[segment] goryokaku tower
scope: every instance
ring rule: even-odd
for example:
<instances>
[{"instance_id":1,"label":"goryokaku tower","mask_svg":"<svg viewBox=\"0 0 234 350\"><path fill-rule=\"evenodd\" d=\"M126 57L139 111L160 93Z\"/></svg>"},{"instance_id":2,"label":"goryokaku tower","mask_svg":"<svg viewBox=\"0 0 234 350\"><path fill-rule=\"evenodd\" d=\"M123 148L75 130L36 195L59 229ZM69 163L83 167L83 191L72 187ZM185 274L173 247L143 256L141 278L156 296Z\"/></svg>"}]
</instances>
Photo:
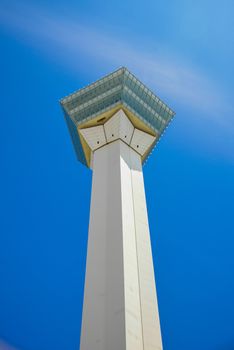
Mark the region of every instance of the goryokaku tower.
<instances>
[{"instance_id":1,"label":"goryokaku tower","mask_svg":"<svg viewBox=\"0 0 234 350\"><path fill-rule=\"evenodd\" d=\"M142 166L173 117L174 112L124 67L76 92L62 99L61 103L77 156L78 160L92 169L93 173L85 285L81 335L80 350L162 350L162 343L149 229L143 177Z\"/></svg>"}]
</instances>

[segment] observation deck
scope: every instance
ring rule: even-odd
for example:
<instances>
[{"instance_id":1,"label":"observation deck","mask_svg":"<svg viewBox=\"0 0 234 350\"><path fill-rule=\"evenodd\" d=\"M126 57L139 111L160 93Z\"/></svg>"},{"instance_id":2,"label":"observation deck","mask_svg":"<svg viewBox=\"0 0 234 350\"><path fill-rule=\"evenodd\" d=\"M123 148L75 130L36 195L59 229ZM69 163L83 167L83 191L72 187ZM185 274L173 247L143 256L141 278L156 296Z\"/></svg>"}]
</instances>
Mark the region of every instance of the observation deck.
<instances>
[{"instance_id":1,"label":"observation deck","mask_svg":"<svg viewBox=\"0 0 234 350\"><path fill-rule=\"evenodd\" d=\"M87 133L83 129L107 125L108 120L121 110L125 114L137 132L144 132L151 136L151 142L149 147L145 147L140 153L143 164L157 143L159 139L175 114L173 111L142 83L126 68L122 67L116 71L93 83L71 94L60 101L74 146L78 160L88 167L91 167L91 155L94 150L87 141L83 134ZM108 143L107 137L105 142Z\"/></svg>"}]
</instances>

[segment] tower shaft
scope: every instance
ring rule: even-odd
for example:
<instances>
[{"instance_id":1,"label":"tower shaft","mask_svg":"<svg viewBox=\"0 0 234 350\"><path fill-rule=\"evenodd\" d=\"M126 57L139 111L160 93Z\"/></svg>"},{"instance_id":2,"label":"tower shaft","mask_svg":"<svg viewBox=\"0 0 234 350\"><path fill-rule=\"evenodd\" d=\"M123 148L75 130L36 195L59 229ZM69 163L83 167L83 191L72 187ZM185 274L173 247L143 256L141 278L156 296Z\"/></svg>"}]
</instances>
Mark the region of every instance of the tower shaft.
<instances>
[{"instance_id":1,"label":"tower shaft","mask_svg":"<svg viewBox=\"0 0 234 350\"><path fill-rule=\"evenodd\" d=\"M165 103L141 82L124 66L112 73L62 99L61 104L78 160L85 165L93 169L93 177L85 287L81 339L81 350L162 350L162 344L149 230L142 167L175 114Z\"/></svg>"},{"instance_id":2,"label":"tower shaft","mask_svg":"<svg viewBox=\"0 0 234 350\"><path fill-rule=\"evenodd\" d=\"M93 173L89 231L84 300L80 350L162 350L162 345L155 282L145 195L141 156L126 143L118 139L94 151L92 163Z\"/></svg>"}]
</instances>

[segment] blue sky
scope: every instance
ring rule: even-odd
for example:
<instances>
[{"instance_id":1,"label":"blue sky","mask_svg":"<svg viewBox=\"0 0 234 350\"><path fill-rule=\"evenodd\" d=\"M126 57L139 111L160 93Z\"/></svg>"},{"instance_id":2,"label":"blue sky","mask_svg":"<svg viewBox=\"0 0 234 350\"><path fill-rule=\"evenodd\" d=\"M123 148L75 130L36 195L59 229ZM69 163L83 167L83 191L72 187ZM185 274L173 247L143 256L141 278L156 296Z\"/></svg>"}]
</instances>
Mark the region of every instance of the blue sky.
<instances>
[{"instance_id":1,"label":"blue sky","mask_svg":"<svg viewBox=\"0 0 234 350\"><path fill-rule=\"evenodd\" d=\"M142 2L137 0L103 1L10 1L2 0L0 8L1 56L1 122L0 135L1 151L0 214L0 350L67 350L78 349L82 305L91 182L91 172L77 162L58 101L62 97L108 73L122 65L126 66L177 112L175 118L144 168L145 181L164 347L168 350L234 350L234 180L234 126L233 119L234 5L233 1L149 0Z\"/></svg>"}]
</instances>

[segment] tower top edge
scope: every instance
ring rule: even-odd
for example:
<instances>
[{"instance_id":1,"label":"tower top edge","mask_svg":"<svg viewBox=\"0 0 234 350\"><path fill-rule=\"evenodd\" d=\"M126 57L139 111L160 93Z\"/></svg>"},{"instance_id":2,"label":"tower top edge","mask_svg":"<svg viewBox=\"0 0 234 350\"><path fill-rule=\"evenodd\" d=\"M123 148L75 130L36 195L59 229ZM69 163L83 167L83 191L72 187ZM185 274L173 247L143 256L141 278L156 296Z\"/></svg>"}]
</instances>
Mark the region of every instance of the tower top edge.
<instances>
[{"instance_id":1,"label":"tower top edge","mask_svg":"<svg viewBox=\"0 0 234 350\"><path fill-rule=\"evenodd\" d=\"M149 98L155 99L158 103L162 104L165 108L169 110L172 116L176 114L174 110L171 108L164 102L148 87L140 80L125 66L120 66L120 67L108 74L91 83L84 86L78 89L64 97L59 100L60 104L66 108L67 103L68 103L89 91L100 86L114 78L123 76L129 77L130 81L131 80L143 90L151 97ZM123 87L124 85L124 80L122 83Z\"/></svg>"}]
</instances>

